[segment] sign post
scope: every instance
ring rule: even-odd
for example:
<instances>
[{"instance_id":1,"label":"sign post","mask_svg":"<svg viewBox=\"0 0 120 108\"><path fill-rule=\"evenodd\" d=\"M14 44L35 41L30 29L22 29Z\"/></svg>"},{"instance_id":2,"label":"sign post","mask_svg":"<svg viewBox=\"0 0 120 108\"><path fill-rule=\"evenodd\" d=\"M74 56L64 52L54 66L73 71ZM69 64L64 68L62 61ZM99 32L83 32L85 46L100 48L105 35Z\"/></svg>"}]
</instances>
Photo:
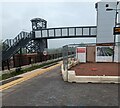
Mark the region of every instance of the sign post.
<instances>
[{"instance_id":1,"label":"sign post","mask_svg":"<svg viewBox=\"0 0 120 108\"><path fill-rule=\"evenodd\" d=\"M113 50L114 48L113 52L114 50L113 57L113 63L115 58L115 56L114 58L115 54L115 49L116 39L116 35L120 35L120 27L116 27L115 25L113 33L114 35L114 43Z\"/></svg>"}]
</instances>

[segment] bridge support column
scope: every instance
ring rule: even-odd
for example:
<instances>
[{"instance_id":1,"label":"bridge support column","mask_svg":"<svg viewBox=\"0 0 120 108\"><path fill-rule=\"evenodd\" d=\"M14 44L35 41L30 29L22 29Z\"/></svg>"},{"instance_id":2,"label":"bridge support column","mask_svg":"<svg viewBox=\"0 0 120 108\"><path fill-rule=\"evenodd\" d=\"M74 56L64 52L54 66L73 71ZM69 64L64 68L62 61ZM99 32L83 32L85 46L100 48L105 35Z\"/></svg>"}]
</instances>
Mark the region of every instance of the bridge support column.
<instances>
[{"instance_id":1,"label":"bridge support column","mask_svg":"<svg viewBox=\"0 0 120 108\"><path fill-rule=\"evenodd\" d=\"M7 66L8 70L10 70L9 61L7 58Z\"/></svg>"},{"instance_id":2,"label":"bridge support column","mask_svg":"<svg viewBox=\"0 0 120 108\"><path fill-rule=\"evenodd\" d=\"M2 62L2 70L4 70L4 64L5 64L3 60Z\"/></svg>"},{"instance_id":3,"label":"bridge support column","mask_svg":"<svg viewBox=\"0 0 120 108\"><path fill-rule=\"evenodd\" d=\"M47 39L37 39L35 40L34 41L34 47L33 45L35 52L37 52L38 53L37 62L40 62L44 60L43 51L46 49L44 48L48 48Z\"/></svg>"},{"instance_id":4,"label":"bridge support column","mask_svg":"<svg viewBox=\"0 0 120 108\"><path fill-rule=\"evenodd\" d=\"M22 65L22 48L20 48L19 60L19 67L23 66Z\"/></svg>"},{"instance_id":5,"label":"bridge support column","mask_svg":"<svg viewBox=\"0 0 120 108\"><path fill-rule=\"evenodd\" d=\"M36 46L34 46L36 50L36 52L43 52L45 48L48 48L47 41L47 39L36 39L35 41L34 39L35 45Z\"/></svg>"},{"instance_id":6,"label":"bridge support column","mask_svg":"<svg viewBox=\"0 0 120 108\"><path fill-rule=\"evenodd\" d=\"M13 67L17 66L15 64L15 55L13 55Z\"/></svg>"}]
</instances>

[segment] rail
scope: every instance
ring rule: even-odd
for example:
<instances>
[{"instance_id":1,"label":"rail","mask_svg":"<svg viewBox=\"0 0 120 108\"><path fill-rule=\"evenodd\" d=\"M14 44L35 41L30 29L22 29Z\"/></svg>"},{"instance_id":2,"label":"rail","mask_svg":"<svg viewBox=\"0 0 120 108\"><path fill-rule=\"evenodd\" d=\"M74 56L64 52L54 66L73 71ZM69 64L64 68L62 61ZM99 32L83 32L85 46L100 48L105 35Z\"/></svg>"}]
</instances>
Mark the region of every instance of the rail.
<instances>
[{"instance_id":1,"label":"rail","mask_svg":"<svg viewBox=\"0 0 120 108\"><path fill-rule=\"evenodd\" d=\"M20 40L27 37L27 38L31 36L29 35L30 33L22 31L23 32L21 32L13 39L6 39L3 43L3 51L5 51L9 49L9 48L14 46L18 43L19 43Z\"/></svg>"}]
</instances>

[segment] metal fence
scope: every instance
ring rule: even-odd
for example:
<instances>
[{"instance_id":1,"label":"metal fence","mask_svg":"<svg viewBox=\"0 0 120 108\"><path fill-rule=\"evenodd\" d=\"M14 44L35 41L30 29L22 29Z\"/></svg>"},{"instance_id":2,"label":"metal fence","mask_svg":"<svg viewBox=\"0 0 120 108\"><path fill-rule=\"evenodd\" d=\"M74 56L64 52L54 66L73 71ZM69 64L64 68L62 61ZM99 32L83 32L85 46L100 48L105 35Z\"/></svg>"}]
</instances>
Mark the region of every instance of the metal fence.
<instances>
[{"instance_id":1,"label":"metal fence","mask_svg":"<svg viewBox=\"0 0 120 108\"><path fill-rule=\"evenodd\" d=\"M65 72L66 70L67 72L68 68L69 59L71 59L76 57L76 47L74 46L67 45L63 46L62 55L63 53L63 68Z\"/></svg>"}]
</instances>

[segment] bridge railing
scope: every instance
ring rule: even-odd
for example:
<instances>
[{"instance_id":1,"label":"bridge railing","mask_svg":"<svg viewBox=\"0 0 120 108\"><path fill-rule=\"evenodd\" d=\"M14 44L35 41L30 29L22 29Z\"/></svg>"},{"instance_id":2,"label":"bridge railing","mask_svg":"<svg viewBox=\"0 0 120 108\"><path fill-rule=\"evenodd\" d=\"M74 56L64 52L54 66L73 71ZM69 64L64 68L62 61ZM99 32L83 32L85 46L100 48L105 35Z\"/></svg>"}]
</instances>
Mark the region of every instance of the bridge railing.
<instances>
[{"instance_id":1,"label":"bridge railing","mask_svg":"<svg viewBox=\"0 0 120 108\"><path fill-rule=\"evenodd\" d=\"M93 27L89 26L87 27L69 27L55 28L48 28L35 31L35 38L55 38L60 37L58 38L62 37L60 38L65 37L69 37L67 36L72 37L96 37L96 26L91 26Z\"/></svg>"},{"instance_id":2,"label":"bridge railing","mask_svg":"<svg viewBox=\"0 0 120 108\"><path fill-rule=\"evenodd\" d=\"M21 32L13 39L6 39L3 43L3 51L5 51L9 49L10 47L14 46L22 39L30 36L30 33L22 31L23 32Z\"/></svg>"}]
</instances>

